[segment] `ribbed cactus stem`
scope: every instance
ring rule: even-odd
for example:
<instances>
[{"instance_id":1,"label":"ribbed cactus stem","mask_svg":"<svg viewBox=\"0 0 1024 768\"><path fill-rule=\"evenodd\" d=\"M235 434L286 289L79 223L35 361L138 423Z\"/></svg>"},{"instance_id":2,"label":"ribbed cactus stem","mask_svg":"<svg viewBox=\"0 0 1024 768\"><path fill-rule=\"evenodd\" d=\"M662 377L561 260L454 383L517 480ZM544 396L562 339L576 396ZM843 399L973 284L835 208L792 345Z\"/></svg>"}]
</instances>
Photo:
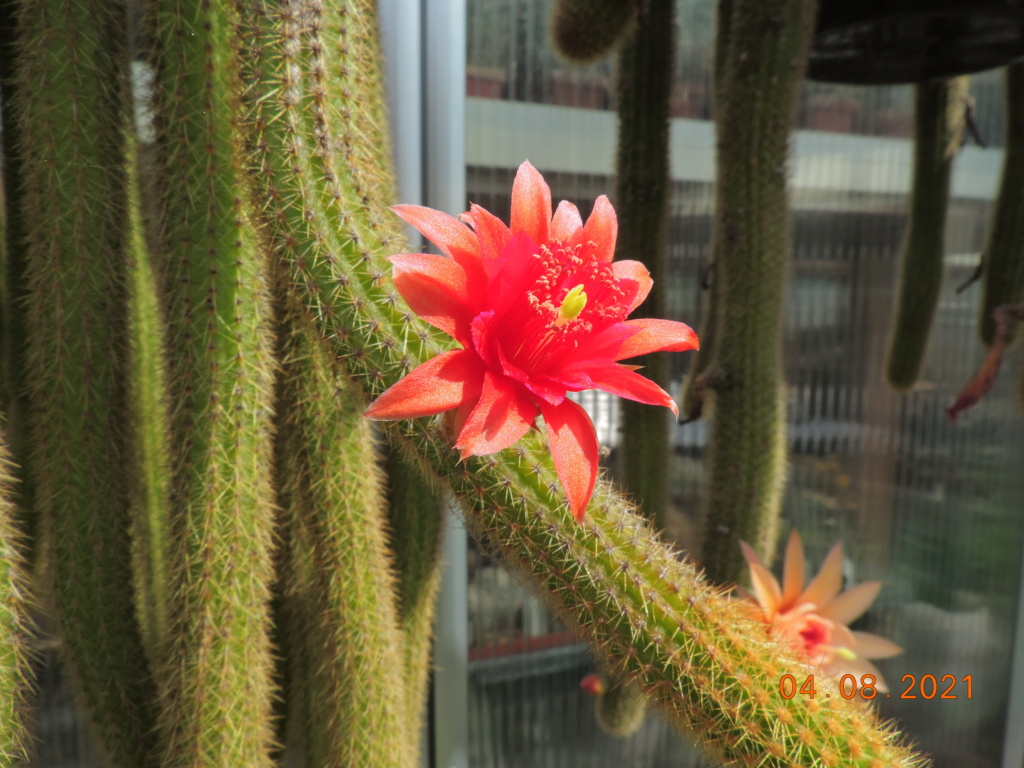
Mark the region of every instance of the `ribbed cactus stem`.
<instances>
[{"instance_id":1,"label":"ribbed cactus stem","mask_svg":"<svg viewBox=\"0 0 1024 768\"><path fill-rule=\"evenodd\" d=\"M445 508L437 482L426 482L424 471L431 474L428 467L421 467L392 448L386 458L390 529L390 549L394 554L398 593L398 620L401 633L401 649L404 671L404 693L406 734L416 749L421 735L415 724L423 722L430 671L430 661L437 593L440 583L440 550Z\"/></svg>"},{"instance_id":2,"label":"ribbed cactus stem","mask_svg":"<svg viewBox=\"0 0 1024 768\"><path fill-rule=\"evenodd\" d=\"M297 697L308 765L326 768L348 766L404 766L417 764L418 741L406 737L409 731L418 736L418 729L405 721L404 668L391 557L386 547L384 486L369 423L361 419L362 405L351 384L335 377L319 343L311 341L307 328L292 316L281 330L286 336L278 423L280 498L285 517L299 537L293 550L293 595L299 602L299 611L290 625L290 644L300 646L290 692Z\"/></svg>"},{"instance_id":3,"label":"ribbed cactus stem","mask_svg":"<svg viewBox=\"0 0 1024 768\"><path fill-rule=\"evenodd\" d=\"M993 312L999 306L1024 302L1024 110L1020 109L1024 101L1024 62L1018 62L1006 68L1004 88L1005 151L1001 180L985 254L984 289L980 319L981 338L987 347L993 344L996 328Z\"/></svg>"},{"instance_id":4,"label":"ribbed cactus stem","mask_svg":"<svg viewBox=\"0 0 1024 768\"><path fill-rule=\"evenodd\" d=\"M31 386L31 447L37 506L53 579L53 600L58 614L62 647L77 689L112 765L128 767L151 765L155 694L135 615L132 591L130 524L132 456L128 409L129 348L125 173L126 11L122 3L56 1L21 3L18 60L20 84L17 113L24 142L23 218L28 240L27 261L28 375Z\"/></svg>"},{"instance_id":5,"label":"ribbed cactus stem","mask_svg":"<svg viewBox=\"0 0 1024 768\"><path fill-rule=\"evenodd\" d=\"M618 130L614 197L619 223L616 258L638 260L647 266L655 285L647 300L634 312L635 317L665 317L668 279L667 240L668 204L671 187L669 176L669 102L674 73L675 1L653 0L641 8L634 33L627 40L619 56L617 71ZM665 459L669 446L671 414L663 408L625 400L621 401L622 427L621 453L622 481L628 493L636 499L642 512L663 529L668 504L670 463ZM663 388L669 387L669 359L665 352L630 361L644 366L644 375Z\"/></svg>"},{"instance_id":6,"label":"ribbed cactus stem","mask_svg":"<svg viewBox=\"0 0 1024 768\"><path fill-rule=\"evenodd\" d=\"M552 12L551 30L555 50L567 59L577 63L588 63L608 55L629 33L637 12L638 0L555 0Z\"/></svg>"},{"instance_id":7,"label":"ribbed cactus stem","mask_svg":"<svg viewBox=\"0 0 1024 768\"><path fill-rule=\"evenodd\" d=\"M272 656L268 633L274 511L271 477L273 370L266 263L244 211L236 125L239 112L235 27L227 5L206 0L157 0L148 8L147 29L154 41L155 107L165 131L157 138L164 155L161 178L166 180L159 211L142 219L161 222L163 242L151 256L166 325L167 384L170 419L170 506L173 511L168 533L169 634L160 711L161 767L269 766L272 738Z\"/></svg>"},{"instance_id":8,"label":"ribbed cactus stem","mask_svg":"<svg viewBox=\"0 0 1024 768\"><path fill-rule=\"evenodd\" d=\"M733 0L729 10L729 30L717 38L728 47L721 56L716 81L717 170L714 232L715 280L720 282L715 347L715 409L709 438L701 561L709 578L720 584L736 583L745 571L738 541L748 541L769 558L773 554L786 465L786 420L781 346L783 297L790 247L790 234L786 170L790 132L814 26L816 3L806 0L776 0L767 4L753 0Z\"/></svg>"},{"instance_id":9,"label":"ribbed cactus stem","mask_svg":"<svg viewBox=\"0 0 1024 768\"><path fill-rule=\"evenodd\" d=\"M908 223L902 247L897 301L887 359L886 375L891 386L898 391L908 390L917 380L923 366L931 327L938 301L943 274L945 224L952 162L962 143L968 78L922 82L916 86L914 148L914 160Z\"/></svg>"},{"instance_id":10,"label":"ribbed cactus stem","mask_svg":"<svg viewBox=\"0 0 1024 768\"><path fill-rule=\"evenodd\" d=\"M33 673L29 663L28 642L31 632L30 609L32 605L32 594L25 555L23 538L20 530L22 521L13 502L15 479L5 434L0 433L0 768L12 768L22 764L29 750L29 733L28 724L30 692L33 686ZM5 423L0 416L0 426Z\"/></svg>"},{"instance_id":11,"label":"ribbed cactus stem","mask_svg":"<svg viewBox=\"0 0 1024 768\"><path fill-rule=\"evenodd\" d=\"M560 614L590 640L615 670L628 676L664 705L675 723L700 737L718 757L768 766L807 764L877 768L922 764L870 712L847 705L839 695L812 701L781 698L779 676L810 671L766 640L763 626L748 621L734 602L703 582L692 565L683 562L605 481L600 481L586 519L579 525L569 512L545 443L529 435L518 447L489 457L460 462L444 429L429 419L389 424L390 437L433 468L464 506L467 524L477 539L530 577ZM357 93L366 101L328 102L317 118L325 136L337 136L367 168L353 174L329 143L314 145L291 135L311 113L298 93L278 87L260 94L259 104L279 120L261 120L257 109L251 109L254 207L275 239L277 256L289 271L293 294L328 345L358 379L367 395L376 396L417 364L440 351L436 333L409 313L389 280L387 234L376 211L361 202L386 196L366 187L388 164L385 144L375 141L386 125L359 136L354 129L370 127L359 114L380 115L379 75L371 69ZM346 37L345 54L375 61L374 36ZM372 30L372 6L368 1L348 6L353 29ZM263 61L265 72L281 72Z\"/></svg>"}]
</instances>

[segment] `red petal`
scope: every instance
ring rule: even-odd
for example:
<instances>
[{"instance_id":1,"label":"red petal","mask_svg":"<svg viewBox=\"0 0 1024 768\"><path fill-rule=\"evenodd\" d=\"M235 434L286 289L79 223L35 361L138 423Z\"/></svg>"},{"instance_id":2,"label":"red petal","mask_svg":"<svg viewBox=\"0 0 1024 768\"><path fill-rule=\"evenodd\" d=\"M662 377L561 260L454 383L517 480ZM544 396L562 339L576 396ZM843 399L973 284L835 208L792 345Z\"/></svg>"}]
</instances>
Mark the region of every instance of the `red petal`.
<instances>
[{"instance_id":1,"label":"red petal","mask_svg":"<svg viewBox=\"0 0 1024 768\"><path fill-rule=\"evenodd\" d=\"M479 397L485 369L481 360L475 353L465 350L453 350L441 354L420 365L378 397L367 409L363 416L377 420L392 420L434 415L451 409Z\"/></svg>"},{"instance_id":2,"label":"red petal","mask_svg":"<svg viewBox=\"0 0 1024 768\"><path fill-rule=\"evenodd\" d=\"M594 243L594 255L598 261L609 262L613 260L617 234L617 219L614 209L606 196L602 195L596 199L591 213L581 232L574 239L573 243Z\"/></svg>"},{"instance_id":3,"label":"red petal","mask_svg":"<svg viewBox=\"0 0 1024 768\"><path fill-rule=\"evenodd\" d=\"M479 310L479 296L470 297L467 288L468 282L465 270L451 258L435 254L399 254L389 258L393 266L393 278L395 286L414 312L429 323L456 339L467 348L471 342L470 323Z\"/></svg>"},{"instance_id":4,"label":"red petal","mask_svg":"<svg viewBox=\"0 0 1024 768\"><path fill-rule=\"evenodd\" d=\"M559 203L550 226L550 238L568 244L573 236L581 230L583 223L577 207L572 203L564 200Z\"/></svg>"},{"instance_id":5,"label":"red petal","mask_svg":"<svg viewBox=\"0 0 1024 768\"><path fill-rule=\"evenodd\" d=\"M554 465L560 481L566 493L570 509L578 522L583 518L596 482L599 447L595 428L589 416L583 408L573 401L567 399L557 406L541 402L540 408L546 424Z\"/></svg>"},{"instance_id":6,"label":"red petal","mask_svg":"<svg viewBox=\"0 0 1024 768\"><path fill-rule=\"evenodd\" d=\"M481 253L485 259L495 259L499 257L504 247L512 236L511 230L498 218L485 209L475 204L471 204L470 211L461 215L461 219L472 224L480 245Z\"/></svg>"},{"instance_id":7,"label":"red petal","mask_svg":"<svg viewBox=\"0 0 1024 768\"><path fill-rule=\"evenodd\" d=\"M612 263L612 271L621 288L627 292L628 312L631 312L645 300L653 286L653 282L646 267L641 262L629 260L623 260Z\"/></svg>"},{"instance_id":8,"label":"red petal","mask_svg":"<svg viewBox=\"0 0 1024 768\"><path fill-rule=\"evenodd\" d=\"M513 445L532 427L538 410L536 404L524 393L519 385L504 377L487 371L484 375L482 388L478 402L461 429L455 447L461 450L462 456L491 454Z\"/></svg>"},{"instance_id":9,"label":"red petal","mask_svg":"<svg viewBox=\"0 0 1024 768\"><path fill-rule=\"evenodd\" d=\"M638 319L627 321L623 324L639 330L626 339L614 357L615 361L659 351L683 351L696 349L700 346L696 333L684 323L659 319Z\"/></svg>"},{"instance_id":10,"label":"red petal","mask_svg":"<svg viewBox=\"0 0 1024 768\"><path fill-rule=\"evenodd\" d=\"M594 387L618 396L647 404L664 406L671 408L674 414L678 417L678 410L670 395L652 381L640 375L621 365L614 365L601 368L588 369L588 372L594 383Z\"/></svg>"},{"instance_id":11,"label":"red petal","mask_svg":"<svg viewBox=\"0 0 1024 768\"><path fill-rule=\"evenodd\" d=\"M479 242L474 234L467 226L448 214L425 207L413 205L396 205L391 209L407 222L418 230L444 253L451 257L466 270L471 279L479 272L481 255Z\"/></svg>"},{"instance_id":12,"label":"red petal","mask_svg":"<svg viewBox=\"0 0 1024 768\"><path fill-rule=\"evenodd\" d=\"M522 232L530 236L535 243L543 244L549 241L549 224L552 217L552 212L550 191L542 176L528 161L524 161L518 169L513 185L511 208L511 231L518 234Z\"/></svg>"}]
</instances>

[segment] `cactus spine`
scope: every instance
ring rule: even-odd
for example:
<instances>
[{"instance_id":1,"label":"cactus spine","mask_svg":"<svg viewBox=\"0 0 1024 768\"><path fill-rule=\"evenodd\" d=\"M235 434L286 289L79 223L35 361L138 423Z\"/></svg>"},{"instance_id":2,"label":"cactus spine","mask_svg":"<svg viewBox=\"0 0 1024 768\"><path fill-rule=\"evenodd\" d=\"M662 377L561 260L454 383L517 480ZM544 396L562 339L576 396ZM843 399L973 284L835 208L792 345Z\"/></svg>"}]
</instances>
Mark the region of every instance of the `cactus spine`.
<instances>
[{"instance_id":1,"label":"cactus spine","mask_svg":"<svg viewBox=\"0 0 1024 768\"><path fill-rule=\"evenodd\" d=\"M19 530L21 522L13 501L14 475L5 435L0 432L0 567L4 572L4 578L0 579L0 768L12 768L21 763L29 748L27 720L33 673L30 667L27 642L31 629L29 614L31 591L24 554L24 540Z\"/></svg>"},{"instance_id":2,"label":"cactus spine","mask_svg":"<svg viewBox=\"0 0 1024 768\"><path fill-rule=\"evenodd\" d=\"M637 0L555 0L551 20L552 38L555 49L568 60L578 63L589 63L609 54L628 34L637 15Z\"/></svg>"},{"instance_id":3,"label":"cactus spine","mask_svg":"<svg viewBox=\"0 0 1024 768\"><path fill-rule=\"evenodd\" d=\"M981 337L986 346L992 346L996 329L993 311L1000 306L1024 301L1024 112L1019 108L1024 101L1024 63L1018 62L1005 69L1005 153L1001 180L985 255L984 290L980 321Z\"/></svg>"},{"instance_id":4,"label":"cactus spine","mask_svg":"<svg viewBox=\"0 0 1024 768\"><path fill-rule=\"evenodd\" d=\"M32 464L41 528L52 571L52 597L58 612L65 656L106 752L116 765L148 766L154 723L154 690L135 617L131 589L130 483L124 467L133 453L128 426L128 334L127 301L124 111L126 56L124 43L125 7L119 3L48 1L21 5L19 51L20 105L18 109L24 154L24 222L27 230L28 366L31 395Z\"/></svg>"},{"instance_id":5,"label":"cactus spine","mask_svg":"<svg viewBox=\"0 0 1024 768\"><path fill-rule=\"evenodd\" d=\"M639 13L637 28L627 41L618 59L617 90L618 136L615 170L615 202L620 223L616 251L618 259L633 259L643 262L651 273L655 288L633 316L665 317L666 313L668 200L671 187L669 176L669 101L674 71L675 3L671 0L653 0ZM623 484L645 514L663 530L669 492L669 462L664 459L669 445L670 418L664 409L624 399L621 403L623 430L621 448ZM663 388L668 387L669 361L665 353L640 358L647 377Z\"/></svg>"},{"instance_id":6,"label":"cactus spine","mask_svg":"<svg viewBox=\"0 0 1024 768\"><path fill-rule=\"evenodd\" d=\"M943 272L945 220L952 162L962 143L968 78L961 77L956 79L924 82L916 85L914 161L909 219L902 249L897 305L888 353L886 375L891 386L899 391L909 389L918 379L924 360L930 328L938 301Z\"/></svg>"},{"instance_id":7,"label":"cactus spine","mask_svg":"<svg viewBox=\"0 0 1024 768\"><path fill-rule=\"evenodd\" d=\"M272 696L268 606L272 573L271 548L274 503L270 483L273 370L266 265L243 209L236 125L239 103L232 19L225 5L204 0L154 0L146 20L157 46L156 112L163 120L162 144L166 185L159 216L144 216L144 221L160 220L164 240L152 258L167 326L167 386L170 403L171 480L168 572L170 577L169 636L160 725L162 767L222 765L270 766Z\"/></svg>"},{"instance_id":8,"label":"cactus spine","mask_svg":"<svg viewBox=\"0 0 1024 768\"><path fill-rule=\"evenodd\" d=\"M708 577L723 585L738 581L744 569L738 540L751 542L768 557L774 550L786 462L784 382L781 357L782 303L790 245L786 167L789 135L814 25L816 4L805 0L778 0L767 5L746 0L732 0L727 15L729 31L720 30L718 40L728 48L717 54L716 93L717 168L715 227L715 280L720 282L713 353L715 362L715 410L710 434L701 560Z\"/></svg>"}]
</instances>

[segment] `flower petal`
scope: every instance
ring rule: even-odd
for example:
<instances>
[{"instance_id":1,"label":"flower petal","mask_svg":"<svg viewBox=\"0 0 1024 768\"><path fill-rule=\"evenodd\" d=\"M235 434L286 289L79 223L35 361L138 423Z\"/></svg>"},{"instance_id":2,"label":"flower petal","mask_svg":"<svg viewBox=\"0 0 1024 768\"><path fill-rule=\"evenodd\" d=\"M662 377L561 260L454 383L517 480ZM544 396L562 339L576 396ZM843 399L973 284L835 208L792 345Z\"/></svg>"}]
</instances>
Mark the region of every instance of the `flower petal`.
<instances>
[{"instance_id":1,"label":"flower petal","mask_svg":"<svg viewBox=\"0 0 1024 768\"><path fill-rule=\"evenodd\" d=\"M596 482L598 463L599 446L594 425L586 411L574 401L567 399L557 406L540 401L540 409L546 424L552 456L557 474L567 496L571 512L578 521L583 518Z\"/></svg>"},{"instance_id":2,"label":"flower petal","mask_svg":"<svg viewBox=\"0 0 1024 768\"><path fill-rule=\"evenodd\" d=\"M583 223L577 207L573 203L563 200L559 204L551 221L550 230L550 238L568 244L573 236L582 229Z\"/></svg>"},{"instance_id":3,"label":"flower petal","mask_svg":"<svg viewBox=\"0 0 1024 768\"><path fill-rule=\"evenodd\" d=\"M854 631L853 635L855 640L854 650L858 657L870 659L891 657L903 652L902 647L884 637L869 633Z\"/></svg>"},{"instance_id":4,"label":"flower petal","mask_svg":"<svg viewBox=\"0 0 1024 768\"><path fill-rule=\"evenodd\" d=\"M817 606L823 606L839 593L842 586L842 546L838 542L829 552L819 572L803 592L798 599L798 603L811 603Z\"/></svg>"},{"instance_id":5,"label":"flower petal","mask_svg":"<svg viewBox=\"0 0 1024 768\"><path fill-rule=\"evenodd\" d=\"M475 407L463 424L455 446L460 450L463 459L471 455L484 455L494 453L515 444L532 426L538 410L536 405L514 381L488 371L484 375L480 397Z\"/></svg>"},{"instance_id":6,"label":"flower petal","mask_svg":"<svg viewBox=\"0 0 1024 768\"><path fill-rule=\"evenodd\" d=\"M614 257L614 253L617 236L617 219L614 209L606 195L601 195L596 199L590 215L586 223L577 236L573 238L573 244L580 243L593 243L595 258L601 262L611 262Z\"/></svg>"},{"instance_id":7,"label":"flower petal","mask_svg":"<svg viewBox=\"0 0 1024 768\"><path fill-rule=\"evenodd\" d=\"M434 415L457 407L479 396L485 371L482 361L475 353L465 350L453 350L441 354L420 365L374 400L363 415L368 418L378 420L392 420Z\"/></svg>"},{"instance_id":8,"label":"flower petal","mask_svg":"<svg viewBox=\"0 0 1024 768\"><path fill-rule=\"evenodd\" d=\"M690 350L699 348L699 342L696 334L688 325L676 321L657 319L637 319L627 321L622 324L632 328L636 328L637 332L625 339L622 345L614 357L615 361L659 351L668 351L673 352Z\"/></svg>"},{"instance_id":9,"label":"flower petal","mask_svg":"<svg viewBox=\"0 0 1024 768\"><path fill-rule=\"evenodd\" d=\"M393 211L409 224L413 226L444 253L453 258L469 272L479 267L481 255L479 242L474 234L467 226L448 214L421 206L413 205L397 205L392 207Z\"/></svg>"},{"instance_id":10,"label":"flower petal","mask_svg":"<svg viewBox=\"0 0 1024 768\"><path fill-rule=\"evenodd\" d=\"M461 215L460 219L471 224L478 239L482 256L486 259L495 259L499 257L504 247L512 236L511 230L504 222L479 205L471 204L470 211Z\"/></svg>"},{"instance_id":11,"label":"flower petal","mask_svg":"<svg viewBox=\"0 0 1024 768\"><path fill-rule=\"evenodd\" d=\"M746 542L740 541L741 548L750 570L752 587L758 603L760 604L768 621L772 619L778 610L781 598L781 591L777 582L770 572L760 559L755 551Z\"/></svg>"},{"instance_id":12,"label":"flower petal","mask_svg":"<svg viewBox=\"0 0 1024 768\"><path fill-rule=\"evenodd\" d=\"M822 616L846 625L850 623L865 612L878 595L882 585L881 581L870 581L859 584L834 598L818 609L817 613Z\"/></svg>"},{"instance_id":13,"label":"flower petal","mask_svg":"<svg viewBox=\"0 0 1024 768\"><path fill-rule=\"evenodd\" d=\"M511 231L516 234L523 232L533 239L534 243L543 244L549 241L549 226L552 216L551 197L549 188L542 176L528 161L524 161L518 169L513 185L511 205Z\"/></svg>"},{"instance_id":14,"label":"flower petal","mask_svg":"<svg viewBox=\"0 0 1024 768\"><path fill-rule=\"evenodd\" d=\"M806 561L801 539L798 532L794 529L789 538L784 558L782 601L785 610L796 602L800 595L804 585Z\"/></svg>"},{"instance_id":15,"label":"flower petal","mask_svg":"<svg viewBox=\"0 0 1024 768\"><path fill-rule=\"evenodd\" d=\"M647 404L669 407L678 418L678 409L671 396L655 383L622 365L615 364L610 366L587 368L585 372L589 375L593 383L593 387L624 398Z\"/></svg>"},{"instance_id":16,"label":"flower petal","mask_svg":"<svg viewBox=\"0 0 1024 768\"><path fill-rule=\"evenodd\" d=\"M653 282L647 269L641 262L629 260L613 262L612 267L613 275L619 283L619 287L626 292L625 302L629 308L627 314L631 312L647 298L653 286Z\"/></svg>"},{"instance_id":17,"label":"flower petal","mask_svg":"<svg viewBox=\"0 0 1024 768\"><path fill-rule=\"evenodd\" d=\"M470 323L479 310L480 296L471 296L468 291L468 280L465 270L451 258L435 254L399 254L389 258L393 266L393 279L397 289L415 313L432 325L456 339L467 348L471 342Z\"/></svg>"}]
</instances>

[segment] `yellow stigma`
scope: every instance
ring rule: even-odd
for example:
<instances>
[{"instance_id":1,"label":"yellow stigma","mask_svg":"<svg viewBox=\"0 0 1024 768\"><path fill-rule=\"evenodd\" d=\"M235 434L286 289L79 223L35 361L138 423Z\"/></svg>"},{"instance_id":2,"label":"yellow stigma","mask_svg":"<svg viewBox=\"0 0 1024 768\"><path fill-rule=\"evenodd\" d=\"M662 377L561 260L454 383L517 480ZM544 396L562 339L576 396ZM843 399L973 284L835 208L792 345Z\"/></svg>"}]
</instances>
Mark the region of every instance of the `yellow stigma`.
<instances>
[{"instance_id":1,"label":"yellow stigma","mask_svg":"<svg viewBox=\"0 0 1024 768\"><path fill-rule=\"evenodd\" d=\"M577 318L582 312L586 306L587 302L587 294L585 293L583 284L579 284L568 291L559 309L558 317L555 322L555 326L557 327Z\"/></svg>"}]
</instances>

